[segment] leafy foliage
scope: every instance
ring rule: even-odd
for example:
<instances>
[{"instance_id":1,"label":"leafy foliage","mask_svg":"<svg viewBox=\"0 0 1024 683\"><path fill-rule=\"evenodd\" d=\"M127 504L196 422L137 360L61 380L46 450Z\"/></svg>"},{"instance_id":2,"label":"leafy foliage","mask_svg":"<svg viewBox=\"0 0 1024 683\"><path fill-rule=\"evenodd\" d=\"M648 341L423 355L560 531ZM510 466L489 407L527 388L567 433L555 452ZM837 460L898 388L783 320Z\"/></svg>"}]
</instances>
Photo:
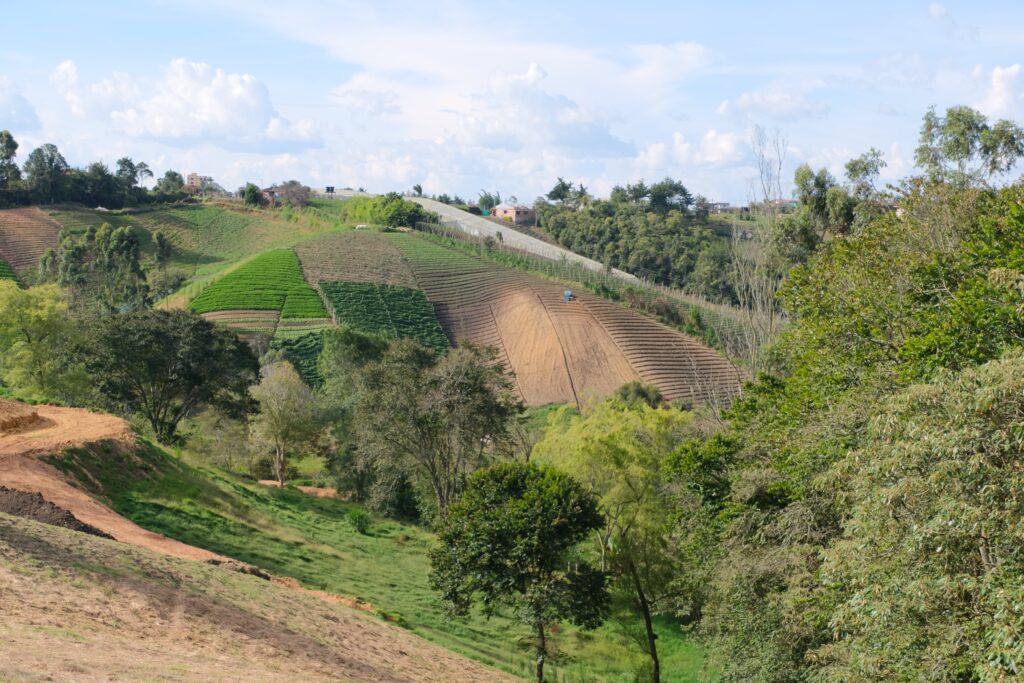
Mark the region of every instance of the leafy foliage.
<instances>
[{"instance_id":1,"label":"leafy foliage","mask_svg":"<svg viewBox=\"0 0 1024 683\"><path fill-rule=\"evenodd\" d=\"M271 343L271 347L282 352L284 356L295 368L306 383L315 389L322 385L323 379L319 367L319 357L324 345L324 330L319 330L292 337L275 338Z\"/></svg>"},{"instance_id":2,"label":"leafy foliage","mask_svg":"<svg viewBox=\"0 0 1024 683\"><path fill-rule=\"evenodd\" d=\"M436 317L433 306L421 290L382 284L339 282L320 283L321 289L329 302L338 323L347 325L355 329L388 337L410 338L435 351L442 352L448 350L449 344Z\"/></svg>"},{"instance_id":3,"label":"leafy foliage","mask_svg":"<svg viewBox=\"0 0 1024 683\"><path fill-rule=\"evenodd\" d=\"M520 620L536 629L537 681L543 683L546 652L545 625L565 619L585 628L596 628L606 616L610 604L602 573L574 557L574 548L603 523L596 498L570 477L554 469L518 463L504 463L475 474L439 531L440 546L431 553L431 584L449 602L456 614L467 614L472 604L478 600L485 615L494 615L502 606L512 608Z\"/></svg>"}]
</instances>

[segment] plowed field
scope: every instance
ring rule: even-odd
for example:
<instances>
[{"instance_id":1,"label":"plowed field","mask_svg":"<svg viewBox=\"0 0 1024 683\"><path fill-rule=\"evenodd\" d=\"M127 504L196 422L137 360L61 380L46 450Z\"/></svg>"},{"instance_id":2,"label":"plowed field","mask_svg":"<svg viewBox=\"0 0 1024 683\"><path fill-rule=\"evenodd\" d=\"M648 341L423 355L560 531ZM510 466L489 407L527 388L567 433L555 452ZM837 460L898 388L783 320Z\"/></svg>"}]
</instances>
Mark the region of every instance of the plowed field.
<instances>
[{"instance_id":1,"label":"plowed field","mask_svg":"<svg viewBox=\"0 0 1024 683\"><path fill-rule=\"evenodd\" d=\"M20 273L37 265L40 257L47 249L56 247L61 226L41 210L33 207L29 208L10 209L0 211L0 260L5 261L16 271Z\"/></svg>"},{"instance_id":2,"label":"plowed field","mask_svg":"<svg viewBox=\"0 0 1024 683\"><path fill-rule=\"evenodd\" d=\"M407 261L417 283L434 305L444 331L453 341L465 340L494 346L513 373L522 398L531 405L559 402L583 403L603 397L625 383L639 379L656 386L669 399L693 400L729 398L738 392L742 374L722 356L688 336L616 304L576 290L572 301L563 301L564 285L517 271L458 252L412 234L387 234L379 236L398 248Z\"/></svg>"}]
</instances>

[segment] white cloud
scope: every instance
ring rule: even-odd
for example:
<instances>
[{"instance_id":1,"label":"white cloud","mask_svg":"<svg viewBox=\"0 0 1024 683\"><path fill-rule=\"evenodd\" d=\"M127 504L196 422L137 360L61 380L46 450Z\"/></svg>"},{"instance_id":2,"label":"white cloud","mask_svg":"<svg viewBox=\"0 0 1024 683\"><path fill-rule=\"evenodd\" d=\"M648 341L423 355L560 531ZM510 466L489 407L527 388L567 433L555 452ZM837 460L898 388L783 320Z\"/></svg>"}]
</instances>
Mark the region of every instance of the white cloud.
<instances>
[{"instance_id":1,"label":"white cloud","mask_svg":"<svg viewBox=\"0 0 1024 683\"><path fill-rule=\"evenodd\" d=\"M703 45L693 42L678 42L666 45L640 45L632 47L632 51L639 61L638 65L629 71L628 78L663 84L675 82L707 65L709 59L707 50Z\"/></svg>"},{"instance_id":2,"label":"white cloud","mask_svg":"<svg viewBox=\"0 0 1024 683\"><path fill-rule=\"evenodd\" d=\"M141 95L138 86L131 77L123 73L116 73L96 83L85 85L81 84L76 63L67 59L55 69L50 78L57 90L65 99L73 115L81 118L93 116L106 116L111 111L134 101Z\"/></svg>"},{"instance_id":3,"label":"white cloud","mask_svg":"<svg viewBox=\"0 0 1024 683\"><path fill-rule=\"evenodd\" d=\"M0 76L0 130L9 129L14 132L23 131L34 131L40 127L40 122L35 109L31 102L22 95L13 81L5 76Z\"/></svg>"},{"instance_id":4,"label":"white cloud","mask_svg":"<svg viewBox=\"0 0 1024 683\"><path fill-rule=\"evenodd\" d=\"M944 5L940 3L934 2L929 5L928 10L929 16L933 19L942 19L948 17L948 11Z\"/></svg>"},{"instance_id":5,"label":"white cloud","mask_svg":"<svg viewBox=\"0 0 1024 683\"><path fill-rule=\"evenodd\" d=\"M1015 117L1019 113L1024 96L1024 92L1019 83L1021 71L1020 63L1005 67L995 67L991 72L987 91L976 107L990 117ZM979 67L975 69L975 76L983 76L983 72Z\"/></svg>"},{"instance_id":6,"label":"white cloud","mask_svg":"<svg viewBox=\"0 0 1024 683\"><path fill-rule=\"evenodd\" d=\"M744 93L732 100L725 100L718 107L718 113L725 115L735 110L755 117L763 116L790 121L809 118L821 118L829 112L829 106L823 102L811 100L804 94L776 88L770 88Z\"/></svg>"}]
</instances>

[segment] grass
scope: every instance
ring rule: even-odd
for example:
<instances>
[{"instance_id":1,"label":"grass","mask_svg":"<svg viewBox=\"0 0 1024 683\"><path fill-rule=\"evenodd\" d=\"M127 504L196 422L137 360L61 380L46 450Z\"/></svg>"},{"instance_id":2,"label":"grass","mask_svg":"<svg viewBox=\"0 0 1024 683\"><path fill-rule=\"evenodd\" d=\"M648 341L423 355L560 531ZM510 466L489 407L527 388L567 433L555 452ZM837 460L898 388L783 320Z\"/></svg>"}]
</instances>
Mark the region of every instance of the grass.
<instances>
[{"instance_id":1,"label":"grass","mask_svg":"<svg viewBox=\"0 0 1024 683\"><path fill-rule=\"evenodd\" d=\"M532 669L527 629L505 617L451 619L426 582L429 569L426 553L435 539L423 528L374 517L369 535L358 533L348 518L359 506L339 500L309 496L288 488L281 490L262 487L216 470L205 469L150 446L134 454L120 454L100 448L72 451L53 459L53 464L78 479L85 487L106 498L113 509L147 529L298 579L304 586L361 598L419 635L455 651L527 677ZM553 637L553 644L563 653L550 663L551 680L565 683L586 681L633 682L635 671L646 659L616 624L609 623L589 634L564 625ZM666 624L659 632L666 682L698 681L701 667L700 650L677 629Z\"/></svg>"},{"instance_id":2,"label":"grass","mask_svg":"<svg viewBox=\"0 0 1024 683\"><path fill-rule=\"evenodd\" d=\"M321 282L320 287L334 312L337 322L366 332L377 333L388 337L411 338L430 348L443 352L448 349L449 344L436 317L433 307L422 290L382 284L343 282Z\"/></svg>"},{"instance_id":3,"label":"grass","mask_svg":"<svg viewBox=\"0 0 1024 683\"><path fill-rule=\"evenodd\" d=\"M283 318L326 318L327 314L318 295L304 280L298 257L290 250L272 250L258 256L207 287L189 305L189 310L198 313L228 310L280 310Z\"/></svg>"}]
</instances>

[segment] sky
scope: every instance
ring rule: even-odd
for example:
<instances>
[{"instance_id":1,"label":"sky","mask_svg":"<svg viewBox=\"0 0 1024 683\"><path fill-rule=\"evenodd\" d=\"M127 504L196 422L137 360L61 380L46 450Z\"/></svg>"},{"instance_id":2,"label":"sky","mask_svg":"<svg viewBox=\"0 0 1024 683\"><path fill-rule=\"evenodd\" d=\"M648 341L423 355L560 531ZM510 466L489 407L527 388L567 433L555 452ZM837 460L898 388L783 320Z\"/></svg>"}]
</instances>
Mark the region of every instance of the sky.
<instances>
[{"instance_id":1,"label":"sky","mask_svg":"<svg viewBox=\"0 0 1024 683\"><path fill-rule=\"evenodd\" d=\"M841 176L845 161L875 147L885 154L884 180L894 180L910 173L922 115L932 106L970 105L993 117L1024 121L1024 1L1000 1L716 2L481 1L390 2L216 0L47 1L14 3L3 8L4 38L0 45L0 130L9 129L20 143L19 160L41 143L54 142L73 166L128 157L148 163L158 176L168 169L209 175L230 190L250 181L265 186L294 177L312 186L363 187L372 192L404 191L419 183L427 194L449 193L473 200L483 188L530 202L564 176L602 197L615 185L670 176L713 201L747 203L755 174L750 139L757 126L780 133L786 141L785 176L803 162Z\"/></svg>"}]
</instances>

